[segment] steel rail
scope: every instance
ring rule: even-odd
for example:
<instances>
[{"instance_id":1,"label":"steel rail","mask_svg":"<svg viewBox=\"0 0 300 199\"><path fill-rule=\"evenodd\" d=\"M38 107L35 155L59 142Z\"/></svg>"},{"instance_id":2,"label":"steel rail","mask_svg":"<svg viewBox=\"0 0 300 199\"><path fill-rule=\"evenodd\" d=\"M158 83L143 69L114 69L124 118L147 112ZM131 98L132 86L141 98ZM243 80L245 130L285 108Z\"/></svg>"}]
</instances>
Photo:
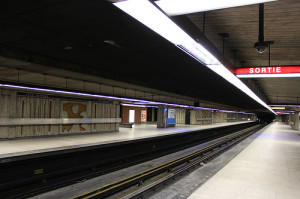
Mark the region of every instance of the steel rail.
<instances>
[{"instance_id":1,"label":"steel rail","mask_svg":"<svg viewBox=\"0 0 300 199\"><path fill-rule=\"evenodd\" d=\"M209 141L222 137L234 134L240 130L256 125L255 122L246 123L193 131L176 134L165 135L152 138L145 138L141 140L136 140L100 145L85 146L78 148L73 148L59 151L45 152L14 157L0 158L0 170L2 171L0 181L0 198L14 199L15 198L21 199L30 197L95 177L133 165L166 155ZM132 149L139 149L138 151Z\"/></svg>"},{"instance_id":2,"label":"steel rail","mask_svg":"<svg viewBox=\"0 0 300 199\"><path fill-rule=\"evenodd\" d=\"M203 164L202 163L207 161L217 155L227 150L234 145L247 137L253 133L246 133L246 134L238 138L234 138L234 141L230 142L226 145L224 145L221 147L217 149L212 151L208 154L203 156L192 162L177 169L173 172L165 175L147 184L146 186L140 187L138 189L126 194L126 195L117 198L119 199L140 198L150 192L154 191L155 189L163 184L165 184L169 181L173 180L177 177L182 175L190 170L194 168L198 165L202 166Z\"/></svg>"},{"instance_id":3,"label":"steel rail","mask_svg":"<svg viewBox=\"0 0 300 199\"><path fill-rule=\"evenodd\" d=\"M219 153L219 148L223 150L229 147L234 144L228 144L229 142L236 143L232 141L242 137L241 139L246 137L252 132L263 125L257 125L240 131L234 135L228 136L222 140L218 142L201 149L179 158L168 162L158 166L144 171L126 178L106 185L74 197L73 199L84 199L99 198L103 198L111 195L128 188L136 184L140 184L146 180L150 179L167 171L171 171L174 168L185 163L190 162L197 157L201 156L200 161L204 161L207 157L211 157L213 153L214 154ZM181 167L178 171L182 171ZM162 179L166 180L165 177ZM195 163L198 164L200 163Z\"/></svg>"}]
</instances>

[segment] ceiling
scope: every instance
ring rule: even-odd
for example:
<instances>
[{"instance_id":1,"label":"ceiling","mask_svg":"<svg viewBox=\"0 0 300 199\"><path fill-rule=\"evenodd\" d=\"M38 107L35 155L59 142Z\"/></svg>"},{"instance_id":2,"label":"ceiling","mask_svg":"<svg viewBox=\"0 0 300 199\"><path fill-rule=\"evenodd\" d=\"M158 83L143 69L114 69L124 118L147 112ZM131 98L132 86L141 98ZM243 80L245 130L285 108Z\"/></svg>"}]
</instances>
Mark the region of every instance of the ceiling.
<instances>
[{"instance_id":1,"label":"ceiling","mask_svg":"<svg viewBox=\"0 0 300 199\"><path fill-rule=\"evenodd\" d=\"M109 1L89 0L83 1L77 0L50 0L46 1L34 0L25 1L17 0L2 0L0 4L0 56L23 61L29 65L18 65L0 58L0 79L10 75L7 71L9 67L19 68L24 71L31 70L42 73L46 73L46 68L30 65L32 63L42 65L51 68L51 74L68 78L72 74L77 73L76 79L83 78L87 75L99 77L117 81L170 92L197 99L233 106L244 109L263 109L260 105L245 94L220 77L144 26L116 8ZM237 60L246 62L245 66L268 65L267 54L257 54L253 48L258 36L258 5L206 12L206 22L205 35L221 51L222 41L218 33L226 32L230 34L225 44L225 56L232 61L233 57L231 50L237 50ZM299 21L300 5L294 1L281 1L265 5L265 40L274 40L276 44L272 48L271 65L294 65L299 63L300 40L297 36L300 32ZM294 99L300 96L297 87L300 83L298 78L288 79L257 79L258 84L271 103L281 102L294 103ZM191 21L202 31L203 13L187 15ZM30 83L31 77L27 75L26 83ZM236 66L241 67L240 63L236 61ZM62 70L71 72L61 73ZM283 26L288 29L282 30ZM289 85L289 89L284 88Z\"/></svg>"},{"instance_id":2,"label":"ceiling","mask_svg":"<svg viewBox=\"0 0 300 199\"><path fill-rule=\"evenodd\" d=\"M258 41L259 14L258 5L247 6L211 11L205 13L205 35L211 42L221 50L223 45L222 37L219 36L218 33L228 33L229 37L225 39L224 45L225 47L225 56L234 64L235 59L235 67L269 66L269 54L268 50L264 53L260 54L255 51L254 47L254 43ZM281 0L264 4L264 37L265 41L274 41L274 45L271 45L270 62L270 66L295 65L300 65L300 5L300 1L290 0ZM271 104L278 103L299 104L300 102L296 97L300 98L300 78L257 78L256 81L264 93ZM187 15L195 25L201 30L203 30L203 12ZM242 64L240 61L246 61ZM237 53L234 55L234 50Z\"/></svg>"}]
</instances>

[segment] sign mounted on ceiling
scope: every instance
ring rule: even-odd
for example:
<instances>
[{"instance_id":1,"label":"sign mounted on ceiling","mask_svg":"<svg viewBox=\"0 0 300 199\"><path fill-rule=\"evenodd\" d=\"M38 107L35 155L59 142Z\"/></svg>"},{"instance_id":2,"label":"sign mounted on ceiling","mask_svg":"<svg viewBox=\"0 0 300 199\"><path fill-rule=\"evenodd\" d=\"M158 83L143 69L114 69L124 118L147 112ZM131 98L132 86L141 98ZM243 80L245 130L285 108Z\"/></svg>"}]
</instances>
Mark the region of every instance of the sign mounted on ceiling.
<instances>
[{"instance_id":1,"label":"sign mounted on ceiling","mask_svg":"<svg viewBox=\"0 0 300 199\"><path fill-rule=\"evenodd\" d=\"M242 78L248 78L267 77L300 77L300 66L275 66L271 67L257 67L243 68L239 68L235 70L235 73L237 77Z\"/></svg>"}]
</instances>

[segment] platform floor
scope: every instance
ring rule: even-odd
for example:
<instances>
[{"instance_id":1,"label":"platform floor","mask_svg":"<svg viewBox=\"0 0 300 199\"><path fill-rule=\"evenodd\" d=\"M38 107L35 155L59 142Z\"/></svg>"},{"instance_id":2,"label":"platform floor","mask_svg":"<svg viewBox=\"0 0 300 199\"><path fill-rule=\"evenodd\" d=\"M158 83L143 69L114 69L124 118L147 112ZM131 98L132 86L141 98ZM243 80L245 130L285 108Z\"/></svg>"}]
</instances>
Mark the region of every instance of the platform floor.
<instances>
[{"instance_id":1,"label":"platform floor","mask_svg":"<svg viewBox=\"0 0 300 199\"><path fill-rule=\"evenodd\" d=\"M289 199L300 199L300 137L299 132L291 129L291 127L283 123L273 123L263 130L261 134L257 133L252 136L258 136L255 140L224 167L188 197L190 199L230 199ZM188 195L182 195L185 199Z\"/></svg>"},{"instance_id":2,"label":"platform floor","mask_svg":"<svg viewBox=\"0 0 300 199\"><path fill-rule=\"evenodd\" d=\"M177 124L175 128L168 128L160 129L156 128L156 124L146 124L134 125L133 128L120 128L119 132L100 133L94 134L62 136L49 137L35 138L18 139L8 140L0 140L0 158L10 157L23 155L50 151L61 150L72 148L76 148L80 146L89 146L102 144L116 142L152 137L161 136L167 134L181 133L195 130L206 129L223 126L231 125L246 122L229 122L227 123L216 123L208 125L189 125Z\"/></svg>"}]
</instances>

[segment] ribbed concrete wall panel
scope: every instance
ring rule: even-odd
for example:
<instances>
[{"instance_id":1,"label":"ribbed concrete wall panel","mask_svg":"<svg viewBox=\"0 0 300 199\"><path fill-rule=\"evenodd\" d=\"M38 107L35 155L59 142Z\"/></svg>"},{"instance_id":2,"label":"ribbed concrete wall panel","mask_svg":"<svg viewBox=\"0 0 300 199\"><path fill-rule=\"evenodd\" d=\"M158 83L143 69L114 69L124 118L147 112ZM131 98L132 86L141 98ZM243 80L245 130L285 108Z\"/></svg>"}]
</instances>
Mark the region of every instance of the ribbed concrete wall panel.
<instances>
[{"instance_id":1,"label":"ribbed concrete wall panel","mask_svg":"<svg viewBox=\"0 0 300 199\"><path fill-rule=\"evenodd\" d=\"M185 113L185 109L176 109L176 124L185 124L185 118L186 114Z\"/></svg>"},{"instance_id":2,"label":"ribbed concrete wall panel","mask_svg":"<svg viewBox=\"0 0 300 199\"><path fill-rule=\"evenodd\" d=\"M0 89L0 118L47 118L102 118L119 118L119 105L115 103L96 102L80 100L66 100L59 98L47 98L47 96L17 94L17 92L12 90ZM119 123L108 123L106 124L102 123L100 124L90 124L52 125L26 125L22 126L18 125L14 126L0 126L0 138L11 138L20 137L53 135L81 133L112 131L118 131ZM79 107L83 110L78 114ZM70 108L64 111L64 107Z\"/></svg>"},{"instance_id":3,"label":"ribbed concrete wall panel","mask_svg":"<svg viewBox=\"0 0 300 199\"><path fill-rule=\"evenodd\" d=\"M211 124L212 122L212 113L211 111L201 110L192 110L191 113L190 124L202 125L203 124Z\"/></svg>"}]
</instances>

